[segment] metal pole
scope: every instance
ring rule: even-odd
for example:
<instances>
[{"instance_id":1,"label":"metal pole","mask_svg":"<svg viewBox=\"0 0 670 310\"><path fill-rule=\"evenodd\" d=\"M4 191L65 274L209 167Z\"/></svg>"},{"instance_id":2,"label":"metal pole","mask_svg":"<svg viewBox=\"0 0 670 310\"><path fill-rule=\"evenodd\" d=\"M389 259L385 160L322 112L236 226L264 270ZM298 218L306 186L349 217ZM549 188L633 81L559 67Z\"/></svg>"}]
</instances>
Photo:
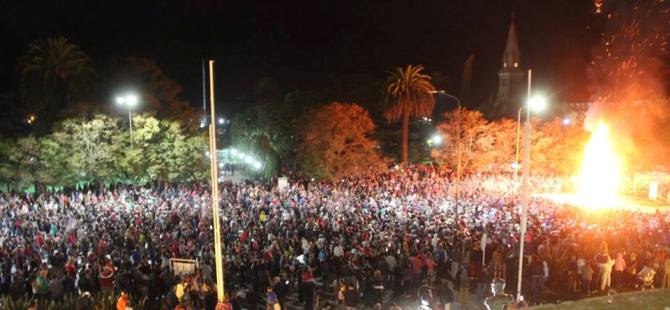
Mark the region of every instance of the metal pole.
<instances>
[{"instance_id":1,"label":"metal pole","mask_svg":"<svg viewBox=\"0 0 670 310\"><path fill-rule=\"evenodd\" d=\"M132 114L131 105L128 103L125 104L128 106L129 125L130 139L131 150L133 147L133 131Z\"/></svg>"},{"instance_id":2,"label":"metal pole","mask_svg":"<svg viewBox=\"0 0 670 310\"><path fill-rule=\"evenodd\" d=\"M461 172L462 166L461 162L462 154L462 136L461 132L462 110L460 100L454 97L458 104L458 110L457 133L458 146L457 155L457 176L456 193L456 197L455 216L457 221L459 221L459 208L460 198L461 176Z\"/></svg>"},{"instance_id":3,"label":"metal pole","mask_svg":"<svg viewBox=\"0 0 670 310\"><path fill-rule=\"evenodd\" d=\"M214 80L213 69L214 61L209 59L210 99L210 103L211 115L209 127L210 170L212 199L212 211L214 235L215 265L217 289L217 297L219 303L223 303L225 298L224 291L224 280L223 263L220 226L218 182L217 167L217 156L215 135L216 135L215 123L213 122L215 113Z\"/></svg>"},{"instance_id":4,"label":"metal pole","mask_svg":"<svg viewBox=\"0 0 670 310\"><path fill-rule=\"evenodd\" d=\"M206 117L206 103L207 99L206 90L206 68L204 58L202 60L202 93L203 99L202 97L203 103L203 112Z\"/></svg>"},{"instance_id":5,"label":"metal pole","mask_svg":"<svg viewBox=\"0 0 670 310\"><path fill-rule=\"evenodd\" d=\"M462 118L462 107L460 99L457 97L445 92L444 90L436 90L429 93L435 94L439 94L444 95L456 101L458 106L457 127L457 139L458 143L457 152L457 171L456 194L456 202L454 208L454 212L457 224L458 222L458 209L460 198L461 176L461 172L462 164L461 166L462 148L461 126Z\"/></svg>"},{"instance_id":6,"label":"metal pole","mask_svg":"<svg viewBox=\"0 0 670 310\"><path fill-rule=\"evenodd\" d=\"M530 151L530 112L528 108L526 110L526 118L524 127L525 131L524 146L524 159L523 172L522 189L520 227L520 245L519 254L518 273L517 296L517 301L520 301L522 284L524 244L527 221L527 213L529 201L529 185ZM530 102L531 90L532 70L528 69L528 92L526 105Z\"/></svg>"},{"instance_id":7,"label":"metal pole","mask_svg":"<svg viewBox=\"0 0 670 310\"><path fill-rule=\"evenodd\" d=\"M515 163L514 180L516 181L518 180L519 160L520 137L521 112L523 111L526 106L525 105L520 108L518 112L517 123L516 144Z\"/></svg>"}]
</instances>

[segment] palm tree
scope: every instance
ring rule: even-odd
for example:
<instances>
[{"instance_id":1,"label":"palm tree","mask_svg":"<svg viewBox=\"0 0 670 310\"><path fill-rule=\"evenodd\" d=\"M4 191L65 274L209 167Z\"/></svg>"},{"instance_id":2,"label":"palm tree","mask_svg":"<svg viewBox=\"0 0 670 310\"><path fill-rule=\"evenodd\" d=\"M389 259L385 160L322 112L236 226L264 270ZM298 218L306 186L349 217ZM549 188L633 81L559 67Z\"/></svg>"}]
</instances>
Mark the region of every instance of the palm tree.
<instances>
[{"instance_id":1,"label":"palm tree","mask_svg":"<svg viewBox=\"0 0 670 310\"><path fill-rule=\"evenodd\" d=\"M76 99L91 83L94 73L91 60L79 47L63 37L33 41L29 46L28 50L19 60L18 68L21 84L21 96L30 112L38 115L38 123L44 126L50 125L48 120L53 120L58 111Z\"/></svg>"},{"instance_id":2,"label":"palm tree","mask_svg":"<svg viewBox=\"0 0 670 310\"><path fill-rule=\"evenodd\" d=\"M417 118L432 115L433 109L436 102L432 93L435 89L431 81L431 77L420 72L425 68L421 65L415 66L409 65L404 69L399 67L389 73L390 75L386 83L384 91L386 95L387 102L392 103L384 115L388 121L397 121L402 119L402 162L406 164L408 161L408 147L410 118Z\"/></svg>"}]
</instances>

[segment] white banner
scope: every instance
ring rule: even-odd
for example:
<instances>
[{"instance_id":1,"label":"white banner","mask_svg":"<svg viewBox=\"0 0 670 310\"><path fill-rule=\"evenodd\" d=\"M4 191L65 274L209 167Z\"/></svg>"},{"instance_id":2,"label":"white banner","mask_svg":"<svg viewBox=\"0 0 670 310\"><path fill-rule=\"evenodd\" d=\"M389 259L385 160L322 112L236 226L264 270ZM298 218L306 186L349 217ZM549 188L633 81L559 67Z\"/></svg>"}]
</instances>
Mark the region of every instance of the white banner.
<instances>
[{"instance_id":1,"label":"white banner","mask_svg":"<svg viewBox=\"0 0 670 310\"><path fill-rule=\"evenodd\" d=\"M197 260L185 259L181 259L171 258L170 261L170 269L172 273L176 276L188 275L195 274L196 269L199 267Z\"/></svg>"}]
</instances>

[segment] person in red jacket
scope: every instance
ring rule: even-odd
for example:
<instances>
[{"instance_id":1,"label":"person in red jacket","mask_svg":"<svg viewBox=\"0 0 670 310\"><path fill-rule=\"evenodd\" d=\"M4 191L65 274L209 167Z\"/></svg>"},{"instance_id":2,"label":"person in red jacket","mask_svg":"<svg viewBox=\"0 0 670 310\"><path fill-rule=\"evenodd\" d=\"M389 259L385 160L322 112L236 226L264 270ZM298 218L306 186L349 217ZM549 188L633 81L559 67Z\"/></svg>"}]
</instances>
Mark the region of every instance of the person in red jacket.
<instances>
[{"instance_id":1,"label":"person in red jacket","mask_svg":"<svg viewBox=\"0 0 670 310\"><path fill-rule=\"evenodd\" d=\"M111 260L108 260L104 266L101 269L99 276L99 280L101 289L106 293L111 293L113 289L114 279L114 269Z\"/></svg>"}]
</instances>

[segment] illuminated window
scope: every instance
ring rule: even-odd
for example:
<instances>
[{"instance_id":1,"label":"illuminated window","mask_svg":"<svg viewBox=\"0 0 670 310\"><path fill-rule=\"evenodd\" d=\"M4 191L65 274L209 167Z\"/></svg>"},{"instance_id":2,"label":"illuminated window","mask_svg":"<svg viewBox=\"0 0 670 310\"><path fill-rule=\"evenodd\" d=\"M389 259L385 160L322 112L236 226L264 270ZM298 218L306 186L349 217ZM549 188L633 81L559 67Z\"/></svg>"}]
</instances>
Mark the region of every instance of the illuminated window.
<instances>
[{"instance_id":1,"label":"illuminated window","mask_svg":"<svg viewBox=\"0 0 670 310\"><path fill-rule=\"evenodd\" d=\"M513 64L515 68L518 67L518 63L517 62L513 62L515 63Z\"/></svg>"}]
</instances>

